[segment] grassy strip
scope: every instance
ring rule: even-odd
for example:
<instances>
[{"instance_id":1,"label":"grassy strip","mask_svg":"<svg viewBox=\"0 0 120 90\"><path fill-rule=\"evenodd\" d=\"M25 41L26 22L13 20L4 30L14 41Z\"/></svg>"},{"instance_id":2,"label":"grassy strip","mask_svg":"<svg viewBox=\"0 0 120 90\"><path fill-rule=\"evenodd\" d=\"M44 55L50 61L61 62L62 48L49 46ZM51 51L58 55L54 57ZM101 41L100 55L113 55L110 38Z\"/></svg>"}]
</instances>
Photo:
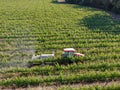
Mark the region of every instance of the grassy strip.
<instances>
[{"instance_id":1,"label":"grassy strip","mask_svg":"<svg viewBox=\"0 0 120 90\"><path fill-rule=\"evenodd\" d=\"M25 87L29 85L33 85L33 86L41 84L41 85L43 84L52 85L56 83L63 84L74 83L85 82L89 83L91 82L102 81L111 80L115 80L119 78L120 78L120 72L118 71L113 71L109 72L109 71L102 72L98 71L100 72L91 72L83 74L76 74L66 75L52 76L44 78L34 77L36 76L29 77L31 76L27 77L18 77L4 80L0 81L0 85L3 86L10 86L14 84L18 87L22 87L25 86Z\"/></svg>"},{"instance_id":2,"label":"grassy strip","mask_svg":"<svg viewBox=\"0 0 120 90\"><path fill-rule=\"evenodd\" d=\"M99 63L95 64L97 63L85 64L75 64L75 63L70 65L64 66L57 64L54 66L43 66L45 67L39 66L31 68L15 68L4 70L0 70L1 77L0 78L2 79L15 77L18 76L16 77L26 76L24 77L33 76L31 75L35 76L39 75L43 76L46 75L44 76L55 75L64 74L66 75L72 73L70 72L75 73L79 73L77 72L82 73L80 74L90 71L88 72L93 71L107 71L105 70L110 71L119 70L120 64L119 62L109 63L108 65L108 62L102 62L100 63Z\"/></svg>"}]
</instances>

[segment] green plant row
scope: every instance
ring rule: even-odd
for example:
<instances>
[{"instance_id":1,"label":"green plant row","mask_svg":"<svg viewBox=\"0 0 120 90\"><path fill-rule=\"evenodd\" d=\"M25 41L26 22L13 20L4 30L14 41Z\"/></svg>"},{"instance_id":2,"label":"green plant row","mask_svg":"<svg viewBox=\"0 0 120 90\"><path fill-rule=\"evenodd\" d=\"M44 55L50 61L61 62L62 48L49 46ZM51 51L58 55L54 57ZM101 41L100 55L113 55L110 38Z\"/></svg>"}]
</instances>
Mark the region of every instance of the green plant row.
<instances>
[{"instance_id":1,"label":"green plant row","mask_svg":"<svg viewBox=\"0 0 120 90\"><path fill-rule=\"evenodd\" d=\"M58 64L62 65L60 64L69 64L74 63L83 62L83 58L85 57L71 57L65 58L59 57L61 58L50 58L46 59L34 60L30 60L28 63L28 65L32 66L33 64L33 66L37 64L40 65L44 64L46 65L49 64L47 65L51 64L54 65L58 63Z\"/></svg>"},{"instance_id":2,"label":"green plant row","mask_svg":"<svg viewBox=\"0 0 120 90\"><path fill-rule=\"evenodd\" d=\"M80 70L96 70L94 71L100 70L98 71L102 70L100 71L111 70L115 70L113 69L117 70L115 69L119 70L120 64L119 62L110 62L112 63L107 62L103 62L101 63L94 63L88 64L90 63L86 64L79 64L81 63L76 64L76 63L69 65L65 66L57 64L54 66L47 66L41 67L43 66L38 66L31 68L17 68L9 69L5 71L1 71L1 73L20 73L20 75L24 76L24 75L26 76L32 73L32 75L50 75L48 74L53 75L56 73L58 74L59 73L60 75L61 71L65 72L63 71L67 72L66 71L76 72Z\"/></svg>"},{"instance_id":3,"label":"green plant row","mask_svg":"<svg viewBox=\"0 0 120 90\"><path fill-rule=\"evenodd\" d=\"M56 83L63 84L75 83L86 82L88 83L93 82L110 80L114 80L119 79L120 75L120 72L118 71L113 71L109 72L109 71L102 72L98 71L100 72L90 72L83 74L75 73L77 74L72 74L65 76L67 75L53 76L52 76L44 78L41 77L41 78L33 76L31 77L17 77L13 78L0 81L0 85L3 86L12 86L14 83L17 87L21 87L25 86L25 87L29 85L35 86L36 85L44 85L42 84L52 85Z\"/></svg>"},{"instance_id":4,"label":"green plant row","mask_svg":"<svg viewBox=\"0 0 120 90\"><path fill-rule=\"evenodd\" d=\"M105 55L104 53L100 53L98 54L93 54L92 56L88 55L85 55L85 57L80 57L66 58L60 58L62 57L58 58L56 58L52 59L54 58L50 59L42 60L43 59L39 60L31 60L27 63L29 63L29 65L40 64L40 65L43 64L47 64L47 62L50 63L54 64L53 65L57 63L60 64L72 63L76 63L80 62L84 63L85 62L91 61L104 60L109 60L107 59L115 60L119 60L120 56L119 54L114 54L116 53L112 54L110 53Z\"/></svg>"}]
</instances>

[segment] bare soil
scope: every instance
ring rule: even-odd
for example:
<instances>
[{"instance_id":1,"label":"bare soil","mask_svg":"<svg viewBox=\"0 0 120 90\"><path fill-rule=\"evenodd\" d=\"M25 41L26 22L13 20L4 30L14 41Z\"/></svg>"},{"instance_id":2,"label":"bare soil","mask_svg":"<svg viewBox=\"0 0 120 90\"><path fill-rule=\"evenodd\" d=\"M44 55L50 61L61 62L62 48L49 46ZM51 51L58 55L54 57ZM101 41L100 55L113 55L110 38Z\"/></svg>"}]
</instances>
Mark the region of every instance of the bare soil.
<instances>
[{"instance_id":1,"label":"bare soil","mask_svg":"<svg viewBox=\"0 0 120 90\"><path fill-rule=\"evenodd\" d=\"M65 0L56 0L59 2L65 2Z\"/></svg>"}]
</instances>

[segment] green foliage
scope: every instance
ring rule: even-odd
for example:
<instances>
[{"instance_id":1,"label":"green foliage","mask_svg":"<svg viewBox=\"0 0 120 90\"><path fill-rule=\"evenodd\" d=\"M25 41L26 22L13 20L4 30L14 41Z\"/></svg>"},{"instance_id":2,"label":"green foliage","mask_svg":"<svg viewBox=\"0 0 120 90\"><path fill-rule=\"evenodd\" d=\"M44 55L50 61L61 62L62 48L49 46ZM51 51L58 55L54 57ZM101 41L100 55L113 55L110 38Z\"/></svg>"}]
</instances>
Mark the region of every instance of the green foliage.
<instances>
[{"instance_id":1,"label":"green foliage","mask_svg":"<svg viewBox=\"0 0 120 90\"><path fill-rule=\"evenodd\" d=\"M30 67L38 65L43 65L41 64L48 65L53 65L58 64L63 65L75 63L81 62L85 62L83 61L84 57L70 57L64 58L60 57L62 58L50 58L37 60L32 60L28 61L28 66Z\"/></svg>"},{"instance_id":2,"label":"green foliage","mask_svg":"<svg viewBox=\"0 0 120 90\"><path fill-rule=\"evenodd\" d=\"M98 82L102 81L105 82L111 80L118 80L120 76L119 70L120 68L120 53L119 55L120 50L119 46L120 40L120 32L119 34L120 26L120 22L112 19L110 15L103 11L94 8L86 7L78 5L58 3L53 0L0 0L0 86L6 86L6 88L14 84L19 87L25 87L29 85L35 86L40 84L41 85L70 84L82 83ZM85 57L75 57L61 58L63 48L68 48L66 47L71 47L75 48L79 52L85 54ZM32 54L39 55L45 53L50 53L55 49L55 58L51 59L37 60L31 60ZM34 67L28 68L26 65L27 61L30 64L40 64ZM93 86L93 89L98 89L99 86ZM119 90L119 86L118 89Z\"/></svg>"},{"instance_id":3,"label":"green foliage","mask_svg":"<svg viewBox=\"0 0 120 90\"><path fill-rule=\"evenodd\" d=\"M62 75L62 74L58 76L52 76L44 78L39 78L34 76L30 77L17 77L1 81L0 80L0 85L7 86L12 86L10 85L14 84L18 87L28 86L29 85L33 85L33 86L45 83L48 85L54 84L54 83L58 82L62 84L74 83L81 82L89 82L87 83L91 82L102 81L108 80L112 80L116 78L120 77L120 75L119 71L115 71L111 72L107 71L103 72L97 71L99 72L90 72L83 74L79 74L79 73L67 75Z\"/></svg>"}]
</instances>

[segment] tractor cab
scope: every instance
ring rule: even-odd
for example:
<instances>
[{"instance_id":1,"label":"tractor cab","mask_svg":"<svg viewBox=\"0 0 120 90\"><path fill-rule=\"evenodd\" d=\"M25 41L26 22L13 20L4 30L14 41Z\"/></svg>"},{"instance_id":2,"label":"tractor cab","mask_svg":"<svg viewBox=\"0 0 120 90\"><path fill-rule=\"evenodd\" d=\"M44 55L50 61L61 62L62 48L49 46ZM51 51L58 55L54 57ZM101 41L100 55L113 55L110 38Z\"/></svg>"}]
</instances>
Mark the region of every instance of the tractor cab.
<instances>
[{"instance_id":1,"label":"tractor cab","mask_svg":"<svg viewBox=\"0 0 120 90\"><path fill-rule=\"evenodd\" d=\"M62 57L63 57L76 56L84 56L84 54L79 53L75 53L76 50L73 48L65 48L64 50L64 54L63 52Z\"/></svg>"},{"instance_id":2,"label":"tractor cab","mask_svg":"<svg viewBox=\"0 0 120 90\"><path fill-rule=\"evenodd\" d=\"M64 51L63 57L74 56L75 49L73 48L65 48Z\"/></svg>"}]
</instances>

